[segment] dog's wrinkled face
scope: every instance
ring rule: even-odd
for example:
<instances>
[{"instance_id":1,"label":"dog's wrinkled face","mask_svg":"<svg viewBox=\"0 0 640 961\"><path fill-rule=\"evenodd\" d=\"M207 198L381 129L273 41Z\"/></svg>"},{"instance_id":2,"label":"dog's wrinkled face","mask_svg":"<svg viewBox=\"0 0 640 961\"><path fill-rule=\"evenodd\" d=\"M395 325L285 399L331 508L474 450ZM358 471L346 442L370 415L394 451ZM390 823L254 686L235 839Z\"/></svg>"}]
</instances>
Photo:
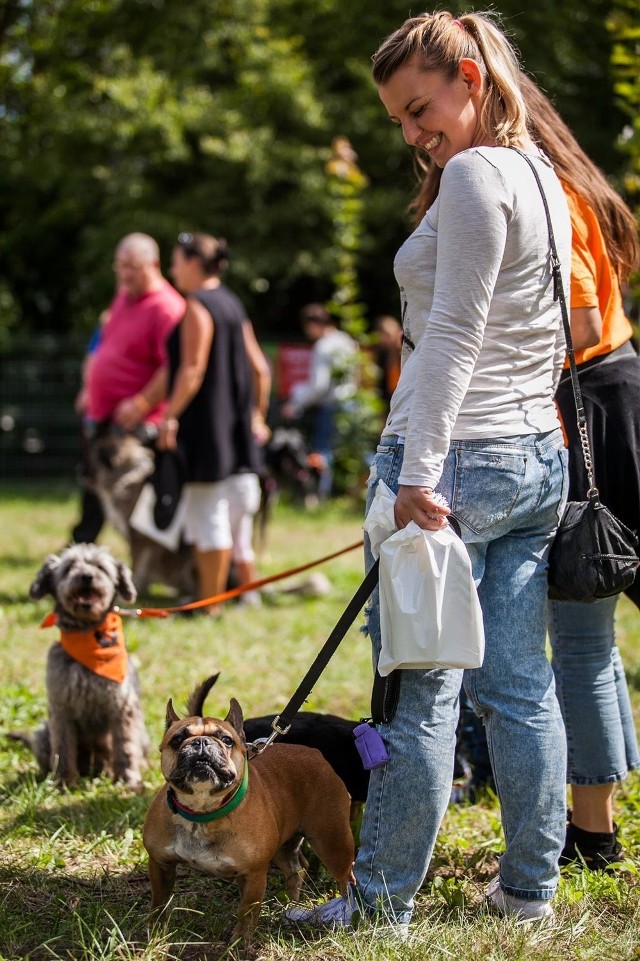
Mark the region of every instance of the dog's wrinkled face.
<instances>
[{"instance_id":1,"label":"dog's wrinkled face","mask_svg":"<svg viewBox=\"0 0 640 961\"><path fill-rule=\"evenodd\" d=\"M167 710L167 727L161 746L161 765L164 776L175 791L190 796L189 806L197 808L194 799L204 805L218 794L227 794L242 778L246 761L242 712L237 701L232 699L230 711L225 719L192 716L182 719L177 718L170 700Z\"/></svg>"},{"instance_id":2,"label":"dog's wrinkled face","mask_svg":"<svg viewBox=\"0 0 640 961\"><path fill-rule=\"evenodd\" d=\"M50 555L38 573L30 589L30 596L36 600L50 593L56 599L56 609L60 626L66 629L89 627L100 623L112 608L118 593L127 602L135 602L136 592L129 569L110 555L108 549L91 544L77 544L68 548L59 555Z\"/></svg>"}]
</instances>

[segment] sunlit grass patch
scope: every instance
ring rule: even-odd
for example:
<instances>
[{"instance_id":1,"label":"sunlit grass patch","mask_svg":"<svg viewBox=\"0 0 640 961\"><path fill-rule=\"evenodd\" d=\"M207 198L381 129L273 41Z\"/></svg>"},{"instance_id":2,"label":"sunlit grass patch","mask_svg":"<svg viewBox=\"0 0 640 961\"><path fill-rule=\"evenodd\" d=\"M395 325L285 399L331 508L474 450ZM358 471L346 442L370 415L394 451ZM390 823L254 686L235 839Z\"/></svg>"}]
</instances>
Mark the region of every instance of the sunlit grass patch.
<instances>
[{"instance_id":1,"label":"sunlit grass patch","mask_svg":"<svg viewBox=\"0 0 640 961\"><path fill-rule=\"evenodd\" d=\"M231 958L224 941L240 903L235 885L210 879L181 867L167 925L149 928L147 912L151 897L140 830L152 795L162 782L158 750L169 696L182 713L192 687L213 672L221 672L206 704L213 715L227 711L230 697L238 697L248 717L283 709L363 577L361 553L358 549L321 568L332 585L327 597L272 594L257 610L230 605L219 622L184 617L126 622L125 633L141 677L143 706L152 744L141 796L101 778L81 781L73 790L60 792L49 779L39 779L34 759L25 747L0 736L0 961L159 961ZM484 892L504 847L497 799L488 792L478 804L450 806L442 824L428 878L417 897L414 921L406 944L368 932L307 937L282 925L282 876L272 873L252 953L235 957L279 961L556 961L640 961L640 775L638 771L619 787L616 800L616 818L627 857L617 871L598 874L571 867L562 871L553 925L521 926L487 912ZM45 661L54 634L38 627L51 603L28 601L28 586L46 554L63 546L77 506L74 492L41 493L35 499L14 490L0 503L0 521L4 534L0 555L0 731L33 729L46 716ZM260 571L270 573L299 565L361 538L361 517L347 505L337 504L314 514L299 514L281 505L274 517ZM305 706L358 719L369 713L371 653L359 619L348 633ZM640 634L637 611L623 598L619 605L619 643L630 673L633 708L640 715ZM312 870L303 887L303 901L321 900L334 894L334 884L312 859ZM125 545L110 531L104 535L116 555L126 560ZM162 591L154 591L153 606L168 602Z\"/></svg>"}]
</instances>

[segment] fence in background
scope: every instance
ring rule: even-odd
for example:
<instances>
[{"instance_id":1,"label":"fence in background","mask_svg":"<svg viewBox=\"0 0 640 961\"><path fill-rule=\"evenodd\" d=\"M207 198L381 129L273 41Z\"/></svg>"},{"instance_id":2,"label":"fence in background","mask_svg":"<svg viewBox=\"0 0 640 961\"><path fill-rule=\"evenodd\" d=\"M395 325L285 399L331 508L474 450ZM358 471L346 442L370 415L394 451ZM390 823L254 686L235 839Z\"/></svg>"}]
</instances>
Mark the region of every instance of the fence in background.
<instances>
[{"instance_id":1,"label":"fence in background","mask_svg":"<svg viewBox=\"0 0 640 961\"><path fill-rule=\"evenodd\" d=\"M80 451L80 422L74 411L74 400L79 389L85 343L82 338L54 337L47 335L37 341L25 342L13 348L11 352L0 356L0 478L15 481L66 477L71 480L75 477ZM274 378L274 399L280 400L287 396L292 385L307 375L310 353L310 345L266 343L262 345L273 366Z\"/></svg>"},{"instance_id":2,"label":"fence in background","mask_svg":"<svg viewBox=\"0 0 640 961\"><path fill-rule=\"evenodd\" d=\"M81 338L57 338L45 336L38 340L19 344L8 354L0 356L0 478L16 481L63 477L74 478L79 456L79 420L72 407L79 388L84 345Z\"/></svg>"}]
</instances>

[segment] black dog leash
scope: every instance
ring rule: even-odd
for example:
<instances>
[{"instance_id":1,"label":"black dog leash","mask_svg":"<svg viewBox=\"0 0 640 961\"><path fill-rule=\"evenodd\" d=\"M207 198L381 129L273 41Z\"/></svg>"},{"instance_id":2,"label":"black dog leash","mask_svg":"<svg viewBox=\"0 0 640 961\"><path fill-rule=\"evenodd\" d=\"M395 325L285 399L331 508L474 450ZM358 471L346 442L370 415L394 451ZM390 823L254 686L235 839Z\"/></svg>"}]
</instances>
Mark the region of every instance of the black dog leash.
<instances>
[{"instance_id":1,"label":"black dog leash","mask_svg":"<svg viewBox=\"0 0 640 961\"><path fill-rule=\"evenodd\" d=\"M311 692L313 687L334 654L349 628L373 591L378 581L379 560L376 560L347 606L307 673L284 709L272 722L272 733L265 743L260 746L260 751L269 746L278 735L285 735L290 729L293 719Z\"/></svg>"},{"instance_id":2,"label":"black dog leash","mask_svg":"<svg viewBox=\"0 0 640 961\"><path fill-rule=\"evenodd\" d=\"M377 584L379 575L379 559L376 559L305 676L283 711L275 717L272 723L272 733L266 741L256 746L255 751L259 753L272 744L278 735L285 735L290 729L294 717L300 709L361 609ZM383 678L376 668L371 699L371 719L374 725L391 722L395 715L399 698L401 673L396 669ZM450 514L447 519L455 533L461 537L460 525L454 515Z\"/></svg>"}]
</instances>

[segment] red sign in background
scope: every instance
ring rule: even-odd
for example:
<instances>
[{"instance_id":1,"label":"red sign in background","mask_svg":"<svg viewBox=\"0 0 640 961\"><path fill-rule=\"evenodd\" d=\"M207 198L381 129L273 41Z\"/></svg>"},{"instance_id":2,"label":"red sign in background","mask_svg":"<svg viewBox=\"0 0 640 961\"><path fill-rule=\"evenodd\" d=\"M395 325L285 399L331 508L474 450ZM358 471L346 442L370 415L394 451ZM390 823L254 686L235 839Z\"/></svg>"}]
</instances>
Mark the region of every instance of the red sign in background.
<instances>
[{"instance_id":1,"label":"red sign in background","mask_svg":"<svg viewBox=\"0 0 640 961\"><path fill-rule=\"evenodd\" d=\"M308 377L312 349L311 345L296 343L280 343L275 346L274 369L274 390L278 399L283 400L289 398L292 390L296 384L306 381Z\"/></svg>"}]
</instances>

